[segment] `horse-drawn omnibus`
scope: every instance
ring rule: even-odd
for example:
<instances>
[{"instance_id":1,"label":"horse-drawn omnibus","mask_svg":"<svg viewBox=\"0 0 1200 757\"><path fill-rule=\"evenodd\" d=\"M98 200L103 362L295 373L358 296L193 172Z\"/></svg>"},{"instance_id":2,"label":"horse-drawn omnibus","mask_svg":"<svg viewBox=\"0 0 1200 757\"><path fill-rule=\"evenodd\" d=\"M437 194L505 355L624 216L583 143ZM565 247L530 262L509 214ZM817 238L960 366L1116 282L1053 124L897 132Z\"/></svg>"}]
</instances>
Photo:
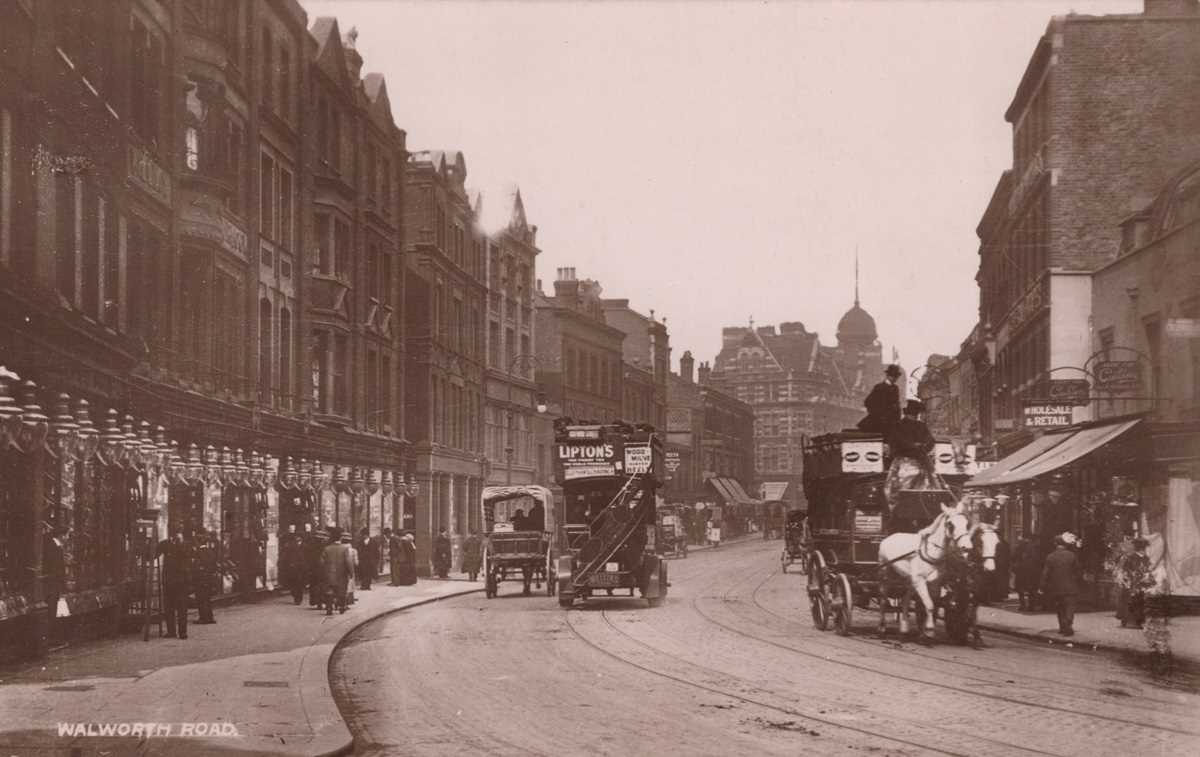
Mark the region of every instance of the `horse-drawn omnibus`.
<instances>
[{"instance_id":1,"label":"horse-drawn omnibus","mask_svg":"<svg viewBox=\"0 0 1200 757\"><path fill-rule=\"evenodd\" d=\"M546 513L554 513L552 493L547 489L539 486L491 486L483 489L480 505L485 534L482 562L486 598L495 598L499 593L499 584L507 580L522 580L524 595L530 595L535 584L539 588L544 584L547 595L553 595L556 589L555 556L552 524L540 524L532 529L521 523L514 527L514 515L520 510L540 503Z\"/></svg>"},{"instance_id":2,"label":"horse-drawn omnibus","mask_svg":"<svg viewBox=\"0 0 1200 757\"><path fill-rule=\"evenodd\" d=\"M937 488L926 490L900 490L891 504L884 495L889 459L882 437L850 430L803 440L803 484L808 504L808 571L807 590L814 627L824 631L832 624L839 634L848 635L854 626L854 608L879 611L881 632L886 626L886 612L898 613L902 631L907 630L907 601L913 590L923 599L918 608L918 620L926 630L932 630L932 615L923 620L925 574L908 575L910 561L921 561L921 568L941 566L943 576L949 573L945 555L988 552L979 543L980 534L957 509L958 493L953 489L975 473L973 448L938 440L932 458ZM959 591L941 591L949 582L940 582L936 597L930 597L934 609L942 609L951 637L963 641L972 625L970 604ZM918 540L918 547L881 559L881 545L893 534L909 534ZM906 539L893 537L890 544L907 544ZM988 545L994 557L994 532ZM910 533L921 529L928 531L923 536Z\"/></svg>"}]
</instances>

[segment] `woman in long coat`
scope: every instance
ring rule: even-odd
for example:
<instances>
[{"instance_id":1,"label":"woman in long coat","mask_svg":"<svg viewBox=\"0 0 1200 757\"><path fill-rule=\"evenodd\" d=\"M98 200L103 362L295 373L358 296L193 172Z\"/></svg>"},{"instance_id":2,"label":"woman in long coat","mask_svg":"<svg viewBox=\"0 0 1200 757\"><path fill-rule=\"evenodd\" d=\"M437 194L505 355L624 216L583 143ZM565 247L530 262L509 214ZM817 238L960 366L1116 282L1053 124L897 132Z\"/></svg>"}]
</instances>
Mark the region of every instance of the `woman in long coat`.
<instances>
[{"instance_id":1,"label":"woman in long coat","mask_svg":"<svg viewBox=\"0 0 1200 757\"><path fill-rule=\"evenodd\" d=\"M400 559L399 581L400 585L412 585L417 584L415 540L411 533L407 533L402 537L400 548Z\"/></svg>"},{"instance_id":2,"label":"woman in long coat","mask_svg":"<svg viewBox=\"0 0 1200 757\"><path fill-rule=\"evenodd\" d=\"M352 538L349 533L344 533L339 542L332 543L323 550L322 563L327 585L332 595L330 603L326 605L326 614L332 614L333 604L337 605L339 612L344 613L347 607L349 585L354 576L357 565L356 556L351 544Z\"/></svg>"}]
</instances>

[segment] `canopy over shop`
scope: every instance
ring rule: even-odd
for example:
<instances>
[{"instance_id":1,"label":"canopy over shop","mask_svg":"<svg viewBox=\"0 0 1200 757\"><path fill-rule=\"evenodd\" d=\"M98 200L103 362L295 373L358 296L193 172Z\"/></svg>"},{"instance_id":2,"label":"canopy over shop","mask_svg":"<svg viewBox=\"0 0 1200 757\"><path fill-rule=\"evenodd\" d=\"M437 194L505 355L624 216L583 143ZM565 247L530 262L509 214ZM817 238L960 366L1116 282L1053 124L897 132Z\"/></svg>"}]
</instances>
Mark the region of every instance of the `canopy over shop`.
<instances>
[{"instance_id":1,"label":"canopy over shop","mask_svg":"<svg viewBox=\"0 0 1200 757\"><path fill-rule=\"evenodd\" d=\"M1150 541L1149 554L1164 581L1163 588L1173 595L1200 597L1200 433L1200 423L1157 423L1140 414L1081 424L1046 433L966 482L968 487L981 491L1003 504L1001 526L1009 541L1027 537L1048 550L1055 535L1068 530L1082 537L1081 560L1085 574L1101 593L1119 556L1137 535Z\"/></svg>"},{"instance_id":2,"label":"canopy over shop","mask_svg":"<svg viewBox=\"0 0 1200 757\"><path fill-rule=\"evenodd\" d=\"M747 515L751 514L756 506L760 501L750 497L737 479L722 477L711 477L705 482L714 489L727 506L740 514Z\"/></svg>"}]
</instances>

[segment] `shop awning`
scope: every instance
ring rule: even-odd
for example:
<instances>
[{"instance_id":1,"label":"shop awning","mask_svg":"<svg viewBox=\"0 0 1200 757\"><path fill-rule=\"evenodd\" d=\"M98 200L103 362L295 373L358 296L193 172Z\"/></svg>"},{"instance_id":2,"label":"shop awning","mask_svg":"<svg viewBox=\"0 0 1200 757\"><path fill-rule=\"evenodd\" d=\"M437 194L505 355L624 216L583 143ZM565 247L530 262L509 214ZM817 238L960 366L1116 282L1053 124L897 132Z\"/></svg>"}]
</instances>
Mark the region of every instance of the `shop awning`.
<instances>
[{"instance_id":1,"label":"shop awning","mask_svg":"<svg viewBox=\"0 0 1200 757\"><path fill-rule=\"evenodd\" d=\"M721 477L714 477L707 480L729 505L751 505L756 502L747 495L740 483L734 479Z\"/></svg>"},{"instance_id":2,"label":"shop awning","mask_svg":"<svg viewBox=\"0 0 1200 757\"><path fill-rule=\"evenodd\" d=\"M735 479L725 479L727 485L733 494L738 504L743 505L754 505L759 503L759 501L749 496L744 489L740 482Z\"/></svg>"},{"instance_id":3,"label":"shop awning","mask_svg":"<svg viewBox=\"0 0 1200 757\"><path fill-rule=\"evenodd\" d=\"M1071 432L1052 432L1039 437L997 462L968 481L965 485L970 487L995 485L997 479L1005 477L1015 469L1061 443L1071 436Z\"/></svg>"},{"instance_id":4,"label":"shop awning","mask_svg":"<svg viewBox=\"0 0 1200 757\"><path fill-rule=\"evenodd\" d=\"M790 482L766 482L762 484L762 494L764 501L783 500Z\"/></svg>"},{"instance_id":5,"label":"shop awning","mask_svg":"<svg viewBox=\"0 0 1200 757\"><path fill-rule=\"evenodd\" d=\"M996 468L1004 466L1004 471L984 482L979 481L993 471L986 471L968 482L968 486L1000 486L1024 482L1052 472L1079 459L1116 439L1139 423L1141 418L1116 423L1088 427L1068 433L1049 434L1028 445L997 464ZM1006 465L1008 460L1021 454L1030 447L1050 437L1061 437L1037 454L1031 457L1027 456L1018 465Z\"/></svg>"}]
</instances>

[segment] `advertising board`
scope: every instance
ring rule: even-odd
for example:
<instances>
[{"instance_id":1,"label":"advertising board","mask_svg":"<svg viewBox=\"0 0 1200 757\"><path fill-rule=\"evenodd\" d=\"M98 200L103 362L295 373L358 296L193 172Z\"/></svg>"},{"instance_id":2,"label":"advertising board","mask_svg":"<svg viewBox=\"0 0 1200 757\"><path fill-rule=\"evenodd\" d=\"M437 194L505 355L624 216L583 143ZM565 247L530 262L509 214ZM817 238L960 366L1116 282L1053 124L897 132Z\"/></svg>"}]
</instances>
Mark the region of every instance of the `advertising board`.
<instances>
[{"instance_id":1,"label":"advertising board","mask_svg":"<svg viewBox=\"0 0 1200 757\"><path fill-rule=\"evenodd\" d=\"M934 449L935 465L936 472L943 475L973 475L978 471L975 460L976 450L976 444L964 444L956 456L953 442L937 442Z\"/></svg>"},{"instance_id":2,"label":"advertising board","mask_svg":"<svg viewBox=\"0 0 1200 757\"><path fill-rule=\"evenodd\" d=\"M1080 406L1085 406L1089 404L1089 393L1090 387L1087 381L1082 379L1071 379L1069 380L1050 380L1049 385L1048 399L1056 403L1069 403Z\"/></svg>"},{"instance_id":3,"label":"advertising board","mask_svg":"<svg viewBox=\"0 0 1200 757\"><path fill-rule=\"evenodd\" d=\"M649 444L643 445L626 445L624 451L624 467L626 475L638 475L650 473L652 465L652 453Z\"/></svg>"},{"instance_id":4,"label":"advertising board","mask_svg":"<svg viewBox=\"0 0 1200 757\"><path fill-rule=\"evenodd\" d=\"M619 440L583 439L573 439L555 444L555 462L559 480L566 481L617 475L621 473L624 466L624 453L623 446Z\"/></svg>"},{"instance_id":5,"label":"advertising board","mask_svg":"<svg viewBox=\"0 0 1200 757\"><path fill-rule=\"evenodd\" d=\"M1141 380L1140 365L1138 361L1104 361L1096 364L1095 373L1097 380L1098 387L1101 391L1112 394L1131 393L1140 390Z\"/></svg>"},{"instance_id":6,"label":"advertising board","mask_svg":"<svg viewBox=\"0 0 1200 757\"><path fill-rule=\"evenodd\" d=\"M849 441L841 443L841 472L854 472L867 473L883 471L883 441Z\"/></svg>"}]
</instances>

